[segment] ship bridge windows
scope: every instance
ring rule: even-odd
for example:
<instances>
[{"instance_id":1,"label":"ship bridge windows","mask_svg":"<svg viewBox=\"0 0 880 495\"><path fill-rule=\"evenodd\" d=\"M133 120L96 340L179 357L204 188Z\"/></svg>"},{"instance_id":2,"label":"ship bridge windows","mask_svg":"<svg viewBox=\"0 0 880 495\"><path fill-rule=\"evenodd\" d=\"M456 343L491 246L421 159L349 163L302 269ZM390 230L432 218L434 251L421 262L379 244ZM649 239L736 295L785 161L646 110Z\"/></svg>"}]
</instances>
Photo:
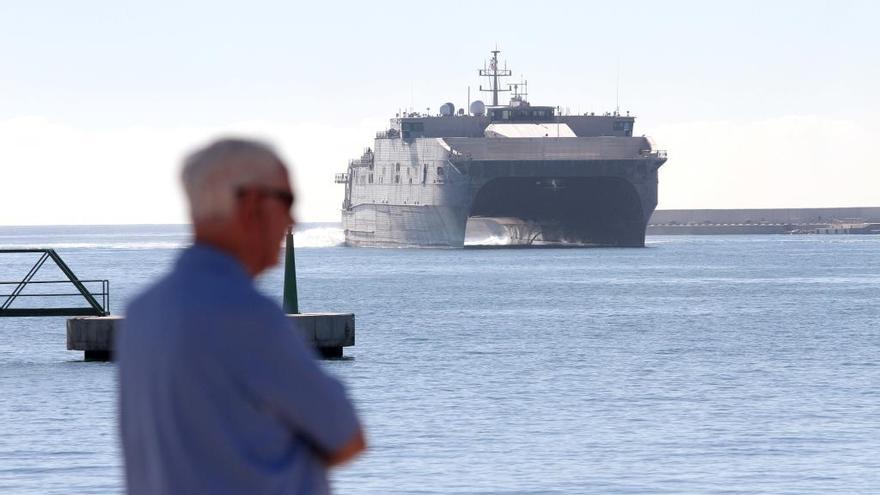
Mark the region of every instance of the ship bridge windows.
<instances>
[{"instance_id":1,"label":"ship bridge windows","mask_svg":"<svg viewBox=\"0 0 880 495\"><path fill-rule=\"evenodd\" d=\"M613 123L613 130L617 132L623 132L627 136L631 136L633 128L633 121L620 120Z\"/></svg>"},{"instance_id":2,"label":"ship bridge windows","mask_svg":"<svg viewBox=\"0 0 880 495\"><path fill-rule=\"evenodd\" d=\"M513 108L505 107L503 108L491 108L489 114L492 120L497 121L544 121L554 117L554 111L552 107L533 107Z\"/></svg>"},{"instance_id":3,"label":"ship bridge windows","mask_svg":"<svg viewBox=\"0 0 880 495\"><path fill-rule=\"evenodd\" d=\"M419 137L424 134L424 122L409 122L405 121L401 123L401 134L404 139Z\"/></svg>"}]
</instances>

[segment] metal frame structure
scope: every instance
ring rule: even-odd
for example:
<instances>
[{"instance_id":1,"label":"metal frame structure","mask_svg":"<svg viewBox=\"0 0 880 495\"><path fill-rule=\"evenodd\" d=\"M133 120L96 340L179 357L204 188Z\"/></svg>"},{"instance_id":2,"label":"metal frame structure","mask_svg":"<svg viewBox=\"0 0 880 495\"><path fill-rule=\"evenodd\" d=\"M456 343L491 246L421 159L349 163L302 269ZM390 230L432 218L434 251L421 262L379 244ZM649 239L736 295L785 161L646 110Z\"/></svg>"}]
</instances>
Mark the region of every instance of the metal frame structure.
<instances>
[{"instance_id":1,"label":"metal frame structure","mask_svg":"<svg viewBox=\"0 0 880 495\"><path fill-rule=\"evenodd\" d=\"M40 253L40 257L23 279L17 282L10 282L0 281L0 287L11 285L15 286L12 292L8 294L0 294L0 317L38 317L61 316L106 316L110 314L109 307L110 301L109 280L80 280L58 254L54 249L0 249L0 254ZM89 307L24 308L13 308L9 307L20 297L69 297L72 296L83 296ZM49 293L21 294L29 284L67 284L71 284L79 291L75 293ZM32 279L50 257L69 280L49 281L36 281ZM93 293L84 285L88 283L101 283L101 292ZM100 303L96 296L100 296Z\"/></svg>"}]
</instances>

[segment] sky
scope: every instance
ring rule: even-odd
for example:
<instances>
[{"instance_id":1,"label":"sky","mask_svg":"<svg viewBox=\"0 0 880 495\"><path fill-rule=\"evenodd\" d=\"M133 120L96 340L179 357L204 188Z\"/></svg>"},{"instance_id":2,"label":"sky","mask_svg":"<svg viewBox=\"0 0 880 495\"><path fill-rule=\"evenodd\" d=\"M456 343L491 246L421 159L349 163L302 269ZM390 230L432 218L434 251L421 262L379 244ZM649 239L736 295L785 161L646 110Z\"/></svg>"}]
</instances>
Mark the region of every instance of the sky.
<instances>
[{"instance_id":1,"label":"sky","mask_svg":"<svg viewBox=\"0 0 880 495\"><path fill-rule=\"evenodd\" d=\"M670 158L661 169L658 208L756 208L880 206L880 156L872 144L880 131L880 35L874 23L880 18L880 2L833 1L722 2L688 1L421 2L388 0L381 2L236 2L0 1L0 225L182 223L187 220L177 172L183 154L217 136L249 136L271 141L293 167L299 201L297 214L300 221L338 221L344 189L333 181L401 108L436 111L446 100L465 107L470 86L472 99L479 99L477 70L497 44L516 80L527 79L531 103L564 107L575 113L621 109L637 116L635 134L647 134Z\"/></svg>"}]
</instances>

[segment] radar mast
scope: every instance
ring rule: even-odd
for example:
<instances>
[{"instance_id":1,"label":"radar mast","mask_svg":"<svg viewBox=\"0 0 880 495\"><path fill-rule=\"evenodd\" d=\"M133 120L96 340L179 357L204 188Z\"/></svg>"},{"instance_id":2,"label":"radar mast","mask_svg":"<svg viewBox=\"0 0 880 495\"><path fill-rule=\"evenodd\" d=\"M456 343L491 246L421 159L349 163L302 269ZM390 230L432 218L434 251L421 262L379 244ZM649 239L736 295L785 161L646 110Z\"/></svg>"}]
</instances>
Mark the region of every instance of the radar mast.
<instances>
[{"instance_id":1,"label":"radar mast","mask_svg":"<svg viewBox=\"0 0 880 495\"><path fill-rule=\"evenodd\" d=\"M491 88L485 89L480 85L479 90L483 92L492 92L492 106L498 106L498 93L503 92L509 92L511 89L500 89L499 82L499 78L504 77L508 77L512 75L512 71L506 68L506 63L503 69L498 68L498 55L501 51L497 49L491 51L492 57L487 68L484 63L484 68L479 71L480 77L489 77L491 84Z\"/></svg>"},{"instance_id":2,"label":"radar mast","mask_svg":"<svg viewBox=\"0 0 880 495\"><path fill-rule=\"evenodd\" d=\"M508 88L512 90L512 94L511 101L516 101L522 103L528 103L528 84L527 80L521 79L521 83L508 84Z\"/></svg>"}]
</instances>

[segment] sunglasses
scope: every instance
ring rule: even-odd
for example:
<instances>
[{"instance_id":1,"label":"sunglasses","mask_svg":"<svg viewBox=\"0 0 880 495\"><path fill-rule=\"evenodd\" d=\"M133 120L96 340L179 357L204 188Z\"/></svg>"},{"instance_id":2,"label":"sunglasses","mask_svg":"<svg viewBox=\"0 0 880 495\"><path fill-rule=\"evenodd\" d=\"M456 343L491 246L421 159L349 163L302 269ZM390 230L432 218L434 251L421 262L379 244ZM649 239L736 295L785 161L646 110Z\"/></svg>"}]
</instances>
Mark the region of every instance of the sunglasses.
<instances>
[{"instance_id":1,"label":"sunglasses","mask_svg":"<svg viewBox=\"0 0 880 495\"><path fill-rule=\"evenodd\" d=\"M257 187L244 187L237 190L237 195L240 199L249 192L254 192L262 197L272 198L279 201L289 210L293 205L295 201L295 197L293 193L287 190Z\"/></svg>"}]
</instances>

